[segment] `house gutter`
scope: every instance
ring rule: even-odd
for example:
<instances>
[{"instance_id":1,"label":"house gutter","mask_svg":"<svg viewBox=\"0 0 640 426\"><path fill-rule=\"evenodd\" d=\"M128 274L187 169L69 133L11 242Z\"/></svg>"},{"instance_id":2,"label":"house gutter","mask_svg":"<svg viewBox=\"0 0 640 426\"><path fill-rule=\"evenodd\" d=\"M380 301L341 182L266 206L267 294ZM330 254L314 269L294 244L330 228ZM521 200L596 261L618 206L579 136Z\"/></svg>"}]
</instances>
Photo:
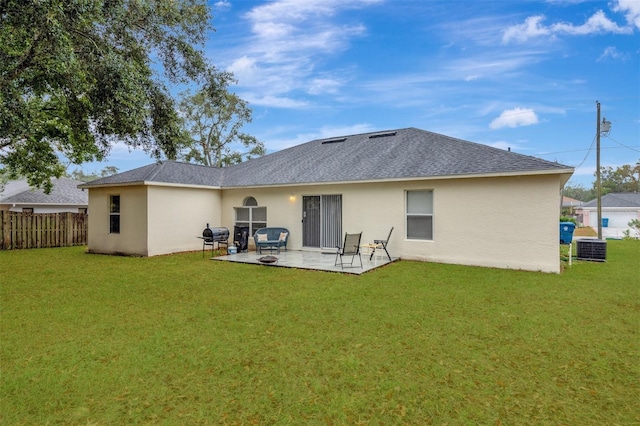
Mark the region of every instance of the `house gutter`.
<instances>
[{"instance_id":1,"label":"house gutter","mask_svg":"<svg viewBox=\"0 0 640 426\"><path fill-rule=\"evenodd\" d=\"M640 206L618 207L611 207L603 206L601 207L609 211L640 211ZM581 206L583 207L576 207L576 209L579 209L591 211L595 211L597 208L597 206L587 207Z\"/></svg>"},{"instance_id":2,"label":"house gutter","mask_svg":"<svg viewBox=\"0 0 640 426\"><path fill-rule=\"evenodd\" d=\"M335 185L398 182L407 182L462 179L470 179L504 177L540 176L547 175L566 175L566 179L562 184L566 183L574 171L574 168L552 170L521 172L486 173L478 174L448 175L436 176L391 178L381 179L371 179L347 181L324 181L285 183L265 184L241 185L203 185L179 183L148 181L122 182L123 183L86 184L78 185L78 188L85 189L113 187L136 186L153 186L166 187L195 188L219 190L226 189L295 187L315 185Z\"/></svg>"},{"instance_id":3,"label":"house gutter","mask_svg":"<svg viewBox=\"0 0 640 426\"><path fill-rule=\"evenodd\" d=\"M268 184L260 185L232 185L219 187L222 189L262 188L274 187L296 187L316 185L338 185L355 184L378 183L408 182L446 180L508 177L538 176L549 175L566 175L566 179L562 183L563 186L574 172L574 168L568 168L549 171L514 172L452 175L417 177L391 178L381 179L372 179L348 181L323 181L309 182Z\"/></svg>"},{"instance_id":4,"label":"house gutter","mask_svg":"<svg viewBox=\"0 0 640 426\"><path fill-rule=\"evenodd\" d=\"M57 203L38 203L26 202L20 201L22 202L16 202L6 203L11 205L12 203L13 207L26 205L24 206L44 206L48 207L55 206L87 206L87 203L69 203L65 202Z\"/></svg>"},{"instance_id":5,"label":"house gutter","mask_svg":"<svg viewBox=\"0 0 640 426\"><path fill-rule=\"evenodd\" d=\"M207 189L223 189L219 186L201 185L191 184L163 182L141 181L135 182L111 183L100 184L94 185L87 184L79 185L78 188L85 189L120 187L127 186L125 187L136 186L147 186L170 187L192 188Z\"/></svg>"}]
</instances>

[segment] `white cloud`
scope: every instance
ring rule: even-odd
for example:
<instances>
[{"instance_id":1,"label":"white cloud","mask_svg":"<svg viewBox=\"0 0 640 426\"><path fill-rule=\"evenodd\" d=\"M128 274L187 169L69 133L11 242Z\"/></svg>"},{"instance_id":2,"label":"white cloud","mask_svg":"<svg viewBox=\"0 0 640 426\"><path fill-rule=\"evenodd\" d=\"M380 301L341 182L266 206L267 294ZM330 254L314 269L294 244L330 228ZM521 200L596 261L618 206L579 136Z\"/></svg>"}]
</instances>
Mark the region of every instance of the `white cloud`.
<instances>
[{"instance_id":1,"label":"white cloud","mask_svg":"<svg viewBox=\"0 0 640 426\"><path fill-rule=\"evenodd\" d=\"M356 20L353 15L339 16L342 11L364 7L382 0L279 0L256 6L244 15L251 29L251 34L246 44L237 49L241 54L226 69L233 72L241 86L255 92L263 93L262 99L257 100L261 105L270 104L273 99L281 107L298 107L300 103L292 100L289 94L295 91L312 94L337 93L347 79L326 73L321 76L314 75L317 61L348 48L352 38L361 36L366 33L366 27ZM334 74L339 74L343 70L335 70ZM289 101L279 102L285 98Z\"/></svg>"},{"instance_id":2,"label":"white cloud","mask_svg":"<svg viewBox=\"0 0 640 426\"><path fill-rule=\"evenodd\" d=\"M513 108L515 109L506 110L501 113L501 115L492 121L489 126L492 129L497 129L505 127L516 128L514 127L526 126L536 124L539 122L537 114L532 109L520 108Z\"/></svg>"},{"instance_id":3,"label":"white cloud","mask_svg":"<svg viewBox=\"0 0 640 426\"><path fill-rule=\"evenodd\" d=\"M561 22L546 26L542 23L546 18L542 15L537 15L526 18L524 23L511 26L504 31L502 40L504 44L514 40L517 42L524 42L531 38L543 36L553 36L561 34L576 35L576 36L583 35L603 33L628 34L633 33L633 29L629 27L620 26L608 18L602 10L595 12L583 25L575 25L571 23ZM636 8L636 4L640 4L634 2L634 6L625 6L627 11ZM627 14L627 20L634 12L633 10ZM636 15L636 19L640 20L640 17Z\"/></svg>"},{"instance_id":4,"label":"white cloud","mask_svg":"<svg viewBox=\"0 0 640 426\"><path fill-rule=\"evenodd\" d=\"M640 29L640 2L637 0L618 0L612 9L612 10L616 12L620 12L624 13L628 23Z\"/></svg>"},{"instance_id":5,"label":"white cloud","mask_svg":"<svg viewBox=\"0 0 640 426\"><path fill-rule=\"evenodd\" d=\"M255 59L245 56L236 59L227 69L228 71L232 72L237 79L245 81L254 79L258 71Z\"/></svg>"},{"instance_id":6,"label":"white cloud","mask_svg":"<svg viewBox=\"0 0 640 426\"><path fill-rule=\"evenodd\" d=\"M554 24L551 28L552 33L564 33L572 35L582 35L602 33L631 33L632 29L625 27L619 27L617 24L606 17L603 11L598 11L593 15L583 24L575 27L573 24L563 23Z\"/></svg>"},{"instance_id":7,"label":"white cloud","mask_svg":"<svg viewBox=\"0 0 640 426\"><path fill-rule=\"evenodd\" d=\"M319 95L329 93L333 94L337 93L339 89L344 83L336 79L328 78L315 78L310 81L307 91L310 94L315 95Z\"/></svg>"},{"instance_id":8,"label":"white cloud","mask_svg":"<svg viewBox=\"0 0 640 426\"><path fill-rule=\"evenodd\" d=\"M519 42L523 42L530 38L546 35L550 35L550 30L542 25L541 22L546 18L542 15L537 15L526 18L524 23L507 28L504 32L503 37L503 42L508 42L514 39Z\"/></svg>"},{"instance_id":9,"label":"white cloud","mask_svg":"<svg viewBox=\"0 0 640 426\"><path fill-rule=\"evenodd\" d=\"M613 59L625 59L625 55L617 50L616 47L610 46L609 45L604 51L601 56L597 59L597 61L601 61L609 57Z\"/></svg>"},{"instance_id":10,"label":"white cloud","mask_svg":"<svg viewBox=\"0 0 640 426\"><path fill-rule=\"evenodd\" d=\"M248 93L241 94L241 98L246 100L251 106L263 106L279 108L302 108L308 106L307 102L294 99L287 97L268 95L259 96L254 94Z\"/></svg>"},{"instance_id":11,"label":"white cloud","mask_svg":"<svg viewBox=\"0 0 640 426\"><path fill-rule=\"evenodd\" d=\"M230 10L232 6L230 2L226 0L221 0L216 2L212 5L215 10L224 11Z\"/></svg>"}]
</instances>

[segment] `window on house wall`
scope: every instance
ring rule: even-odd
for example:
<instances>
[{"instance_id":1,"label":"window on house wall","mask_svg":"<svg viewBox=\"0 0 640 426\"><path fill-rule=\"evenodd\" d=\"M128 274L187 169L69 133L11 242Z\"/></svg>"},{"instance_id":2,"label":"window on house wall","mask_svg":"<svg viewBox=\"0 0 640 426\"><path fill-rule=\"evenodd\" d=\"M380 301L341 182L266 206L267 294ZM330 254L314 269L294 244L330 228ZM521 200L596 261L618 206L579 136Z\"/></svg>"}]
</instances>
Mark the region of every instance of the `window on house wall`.
<instances>
[{"instance_id":1,"label":"window on house wall","mask_svg":"<svg viewBox=\"0 0 640 426\"><path fill-rule=\"evenodd\" d=\"M22 208L22 212L25 213L34 213L34 209L32 208Z\"/></svg>"},{"instance_id":2,"label":"window on house wall","mask_svg":"<svg viewBox=\"0 0 640 426\"><path fill-rule=\"evenodd\" d=\"M421 190L417 191L406 191L406 225L407 239L422 240L433 240L433 191L429 190Z\"/></svg>"},{"instance_id":3,"label":"window on house wall","mask_svg":"<svg viewBox=\"0 0 640 426\"><path fill-rule=\"evenodd\" d=\"M267 226L267 208L258 206L257 200L253 197L247 197L244 201L242 207L235 207L235 226L249 228L250 235L254 235L256 230Z\"/></svg>"},{"instance_id":4,"label":"window on house wall","mask_svg":"<svg viewBox=\"0 0 640 426\"><path fill-rule=\"evenodd\" d=\"M109 232L115 234L120 234L120 195L110 195L109 198Z\"/></svg>"}]
</instances>

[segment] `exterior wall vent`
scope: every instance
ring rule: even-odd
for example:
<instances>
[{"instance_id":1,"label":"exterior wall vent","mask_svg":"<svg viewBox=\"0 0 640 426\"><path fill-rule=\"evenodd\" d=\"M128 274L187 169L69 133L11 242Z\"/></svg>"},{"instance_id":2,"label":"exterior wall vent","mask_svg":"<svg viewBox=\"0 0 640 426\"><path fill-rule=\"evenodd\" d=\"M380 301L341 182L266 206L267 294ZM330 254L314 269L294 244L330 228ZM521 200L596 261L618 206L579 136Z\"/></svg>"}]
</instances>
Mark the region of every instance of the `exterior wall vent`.
<instances>
[{"instance_id":1,"label":"exterior wall vent","mask_svg":"<svg viewBox=\"0 0 640 426\"><path fill-rule=\"evenodd\" d=\"M395 132L388 132L373 134L369 136L369 139L394 136L398 133L394 131Z\"/></svg>"},{"instance_id":2,"label":"exterior wall vent","mask_svg":"<svg viewBox=\"0 0 640 426\"><path fill-rule=\"evenodd\" d=\"M346 141L346 137L342 137L344 138L339 138L322 141L322 144L327 144L338 143Z\"/></svg>"}]
</instances>

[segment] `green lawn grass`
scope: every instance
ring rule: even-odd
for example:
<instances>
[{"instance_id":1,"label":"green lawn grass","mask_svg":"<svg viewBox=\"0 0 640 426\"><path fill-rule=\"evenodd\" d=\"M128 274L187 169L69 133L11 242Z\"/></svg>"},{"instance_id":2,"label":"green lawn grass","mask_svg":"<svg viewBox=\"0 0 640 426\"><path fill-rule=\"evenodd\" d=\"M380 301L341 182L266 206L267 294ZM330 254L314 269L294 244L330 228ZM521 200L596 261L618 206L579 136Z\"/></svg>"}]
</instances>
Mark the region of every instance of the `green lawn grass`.
<instances>
[{"instance_id":1,"label":"green lawn grass","mask_svg":"<svg viewBox=\"0 0 640 426\"><path fill-rule=\"evenodd\" d=\"M150 258L87 255L81 247L0 252L0 398L0 424L65 424L469 424L630 425L639 423L640 241L608 241L606 263L574 261L561 275L402 261L360 276L208 261L199 252Z\"/></svg>"}]
</instances>

